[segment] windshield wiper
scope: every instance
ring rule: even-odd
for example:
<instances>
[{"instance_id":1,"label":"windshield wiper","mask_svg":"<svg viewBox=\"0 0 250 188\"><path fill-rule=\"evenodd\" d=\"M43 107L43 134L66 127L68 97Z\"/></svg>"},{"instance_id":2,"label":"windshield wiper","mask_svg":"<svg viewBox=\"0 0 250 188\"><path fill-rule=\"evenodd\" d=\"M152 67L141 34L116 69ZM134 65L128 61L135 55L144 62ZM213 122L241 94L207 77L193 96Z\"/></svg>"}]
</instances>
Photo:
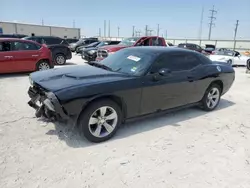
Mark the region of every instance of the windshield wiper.
<instances>
[{"instance_id":1,"label":"windshield wiper","mask_svg":"<svg viewBox=\"0 0 250 188\"><path fill-rule=\"evenodd\" d=\"M95 62L89 62L88 64L93 66L101 68L106 70L113 71L110 67L106 66L106 65Z\"/></svg>"}]
</instances>

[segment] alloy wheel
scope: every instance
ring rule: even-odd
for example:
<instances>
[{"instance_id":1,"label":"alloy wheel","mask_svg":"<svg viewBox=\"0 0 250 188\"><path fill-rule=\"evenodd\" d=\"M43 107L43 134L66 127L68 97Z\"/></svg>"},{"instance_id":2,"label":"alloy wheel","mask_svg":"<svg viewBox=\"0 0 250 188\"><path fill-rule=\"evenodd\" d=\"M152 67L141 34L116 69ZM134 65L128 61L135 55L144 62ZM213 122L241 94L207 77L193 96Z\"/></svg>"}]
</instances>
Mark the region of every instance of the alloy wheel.
<instances>
[{"instance_id":1,"label":"alloy wheel","mask_svg":"<svg viewBox=\"0 0 250 188\"><path fill-rule=\"evenodd\" d=\"M60 65L63 65L65 62L65 60L64 56L60 55L56 57L56 63Z\"/></svg>"},{"instance_id":2,"label":"alloy wheel","mask_svg":"<svg viewBox=\"0 0 250 188\"><path fill-rule=\"evenodd\" d=\"M214 87L214 88L211 89L207 96L207 101L206 99L207 107L211 109L212 109L218 104L220 97L220 93L219 89Z\"/></svg>"},{"instance_id":3,"label":"alloy wheel","mask_svg":"<svg viewBox=\"0 0 250 188\"><path fill-rule=\"evenodd\" d=\"M118 118L117 112L111 107L107 106L103 106L103 107L98 108L91 116L89 120L88 127L91 134L96 137L101 138L105 137L112 133L116 127L117 126Z\"/></svg>"},{"instance_id":4,"label":"alloy wheel","mask_svg":"<svg viewBox=\"0 0 250 188\"><path fill-rule=\"evenodd\" d=\"M41 63L40 63L38 67L39 71L46 70L50 69L50 67L48 63L47 62L43 62Z\"/></svg>"}]
</instances>

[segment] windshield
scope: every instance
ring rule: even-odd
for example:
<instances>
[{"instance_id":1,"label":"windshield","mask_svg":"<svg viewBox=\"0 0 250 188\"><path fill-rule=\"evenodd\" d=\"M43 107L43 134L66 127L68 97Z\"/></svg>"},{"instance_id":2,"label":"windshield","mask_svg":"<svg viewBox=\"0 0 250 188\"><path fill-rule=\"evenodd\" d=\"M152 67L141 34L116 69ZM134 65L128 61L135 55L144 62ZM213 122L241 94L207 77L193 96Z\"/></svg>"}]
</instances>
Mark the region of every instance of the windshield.
<instances>
[{"instance_id":1,"label":"windshield","mask_svg":"<svg viewBox=\"0 0 250 188\"><path fill-rule=\"evenodd\" d=\"M232 51L217 51L213 54L218 55L231 56L235 55L234 54L234 52Z\"/></svg>"},{"instance_id":2,"label":"windshield","mask_svg":"<svg viewBox=\"0 0 250 188\"><path fill-rule=\"evenodd\" d=\"M119 51L114 54L109 56L100 62L100 64L102 64L112 69L112 71L119 72L131 75L139 76L145 73L145 72L149 67L157 55L157 54L152 53L148 53L148 51L141 51L128 49L124 49Z\"/></svg>"},{"instance_id":3,"label":"windshield","mask_svg":"<svg viewBox=\"0 0 250 188\"><path fill-rule=\"evenodd\" d=\"M96 47L101 47L109 44L107 43L109 42L102 41L104 42L100 42Z\"/></svg>"},{"instance_id":4,"label":"windshield","mask_svg":"<svg viewBox=\"0 0 250 188\"><path fill-rule=\"evenodd\" d=\"M137 41L141 38L138 37L130 37L132 38L127 38L122 40L119 44L119 45L123 45L130 46L134 45L136 42Z\"/></svg>"},{"instance_id":5,"label":"windshield","mask_svg":"<svg viewBox=\"0 0 250 188\"><path fill-rule=\"evenodd\" d=\"M95 42L90 44L86 47L92 47L96 46L99 42Z\"/></svg>"}]
</instances>

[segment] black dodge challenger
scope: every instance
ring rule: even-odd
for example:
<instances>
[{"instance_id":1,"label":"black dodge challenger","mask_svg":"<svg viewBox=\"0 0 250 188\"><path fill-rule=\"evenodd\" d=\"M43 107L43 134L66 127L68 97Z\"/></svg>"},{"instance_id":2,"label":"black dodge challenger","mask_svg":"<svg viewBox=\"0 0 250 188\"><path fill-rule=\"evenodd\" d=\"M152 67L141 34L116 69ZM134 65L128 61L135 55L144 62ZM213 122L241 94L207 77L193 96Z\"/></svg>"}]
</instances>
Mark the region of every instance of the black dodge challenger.
<instances>
[{"instance_id":1,"label":"black dodge challenger","mask_svg":"<svg viewBox=\"0 0 250 188\"><path fill-rule=\"evenodd\" d=\"M219 103L220 97L228 91L234 81L235 77L234 69L226 64L212 62L206 57L199 53L188 50L178 48L154 47L135 47L123 49L119 51L100 62L91 62L86 65L73 66L32 73L30 77L31 86L28 92L31 99L28 104L36 110L36 116L39 117L43 116L50 119L65 119L77 117L77 124L79 129L87 139L93 142L101 142L109 139L114 135L121 123L128 119L158 112L171 110L194 105L200 105L204 110L209 111L214 110Z\"/></svg>"}]
</instances>

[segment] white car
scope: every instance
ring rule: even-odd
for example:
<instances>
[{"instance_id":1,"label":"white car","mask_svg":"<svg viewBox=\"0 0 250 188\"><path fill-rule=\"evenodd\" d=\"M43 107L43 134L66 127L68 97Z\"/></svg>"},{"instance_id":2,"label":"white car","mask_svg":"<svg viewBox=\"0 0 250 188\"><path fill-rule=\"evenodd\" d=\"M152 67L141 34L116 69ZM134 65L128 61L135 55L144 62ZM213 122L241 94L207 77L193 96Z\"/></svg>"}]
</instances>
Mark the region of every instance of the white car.
<instances>
[{"instance_id":1,"label":"white car","mask_svg":"<svg viewBox=\"0 0 250 188\"><path fill-rule=\"evenodd\" d=\"M217 61L227 63L233 66L246 66L248 61L249 63L250 61L250 57L243 55L236 51L229 50L227 51L217 51L213 54L209 56L209 59L213 61Z\"/></svg>"}]
</instances>

